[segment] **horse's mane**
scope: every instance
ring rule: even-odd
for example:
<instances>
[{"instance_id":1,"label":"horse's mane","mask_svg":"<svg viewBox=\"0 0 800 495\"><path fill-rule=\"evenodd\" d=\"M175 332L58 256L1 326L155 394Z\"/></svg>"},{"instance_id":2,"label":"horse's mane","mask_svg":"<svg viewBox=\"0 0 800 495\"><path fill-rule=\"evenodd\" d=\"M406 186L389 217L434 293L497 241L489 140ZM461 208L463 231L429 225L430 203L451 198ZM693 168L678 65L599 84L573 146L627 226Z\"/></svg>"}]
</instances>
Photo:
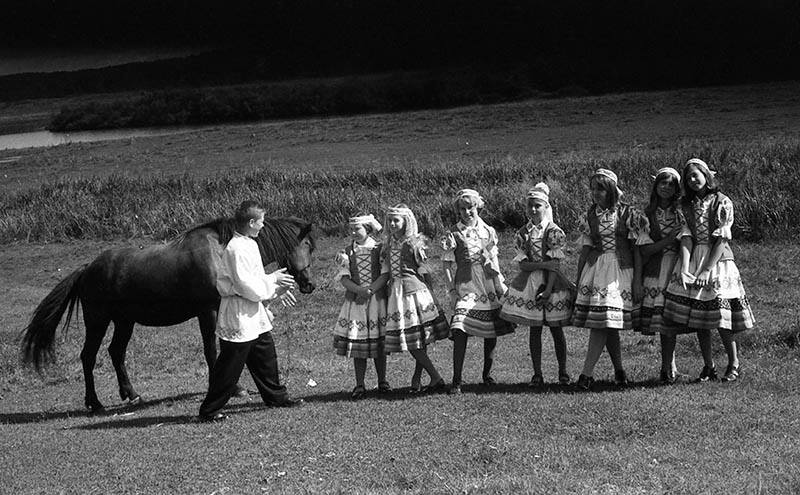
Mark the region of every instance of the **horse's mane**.
<instances>
[{"instance_id":1,"label":"horse's mane","mask_svg":"<svg viewBox=\"0 0 800 495\"><path fill-rule=\"evenodd\" d=\"M263 258L276 260L280 266L286 266L285 257L293 248L297 246L303 237L308 236L313 248L315 247L315 240L311 233L311 223L296 217L287 217L285 218L265 218L264 227L259 233L256 239Z\"/></svg>"},{"instance_id":2,"label":"horse's mane","mask_svg":"<svg viewBox=\"0 0 800 495\"><path fill-rule=\"evenodd\" d=\"M281 218L265 218L264 227L255 239L259 247L262 258L277 261L281 266L285 266L286 255L297 246L303 237L307 236L315 248L315 240L311 232L311 223L296 217L283 217ZM193 232L203 229L210 229L218 235L220 245L225 246L233 237L236 231L234 218L229 217L220 217L190 229L177 238L176 242L180 243Z\"/></svg>"}]
</instances>

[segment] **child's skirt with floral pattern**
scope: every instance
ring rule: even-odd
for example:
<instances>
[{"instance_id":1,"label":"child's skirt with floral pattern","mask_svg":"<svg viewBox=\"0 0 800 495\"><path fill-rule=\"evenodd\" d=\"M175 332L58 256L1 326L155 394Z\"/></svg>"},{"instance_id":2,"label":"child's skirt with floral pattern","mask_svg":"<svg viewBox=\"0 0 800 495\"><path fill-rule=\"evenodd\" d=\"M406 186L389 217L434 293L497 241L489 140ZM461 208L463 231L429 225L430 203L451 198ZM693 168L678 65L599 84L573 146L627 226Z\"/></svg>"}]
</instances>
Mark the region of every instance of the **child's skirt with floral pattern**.
<instances>
[{"instance_id":1,"label":"child's skirt with floral pattern","mask_svg":"<svg viewBox=\"0 0 800 495\"><path fill-rule=\"evenodd\" d=\"M383 325L386 312L386 300L373 295L370 299L363 303L345 300L342 306L333 331L334 336L333 343L336 354L351 358L377 358L384 354L385 336Z\"/></svg>"},{"instance_id":2,"label":"child's skirt with floral pattern","mask_svg":"<svg viewBox=\"0 0 800 495\"><path fill-rule=\"evenodd\" d=\"M680 266L675 267L665 294L664 318L676 326L668 330L668 334L687 333L703 329L723 329L735 332L740 332L753 328L755 320L741 280L739 271L733 260L725 260L717 263L711 271L709 283L703 286L689 285L684 289L680 275ZM698 244L694 248L689 265L689 273L695 273L700 265L711 252L708 244Z\"/></svg>"},{"instance_id":3,"label":"child's skirt with floral pattern","mask_svg":"<svg viewBox=\"0 0 800 495\"><path fill-rule=\"evenodd\" d=\"M419 289L409 294L404 294L402 281L396 278L387 285L388 298L387 311L384 320L385 336L385 352L389 353L423 349L437 340L445 339L450 336L450 329L446 316L434 299L430 291L426 288Z\"/></svg>"}]
</instances>

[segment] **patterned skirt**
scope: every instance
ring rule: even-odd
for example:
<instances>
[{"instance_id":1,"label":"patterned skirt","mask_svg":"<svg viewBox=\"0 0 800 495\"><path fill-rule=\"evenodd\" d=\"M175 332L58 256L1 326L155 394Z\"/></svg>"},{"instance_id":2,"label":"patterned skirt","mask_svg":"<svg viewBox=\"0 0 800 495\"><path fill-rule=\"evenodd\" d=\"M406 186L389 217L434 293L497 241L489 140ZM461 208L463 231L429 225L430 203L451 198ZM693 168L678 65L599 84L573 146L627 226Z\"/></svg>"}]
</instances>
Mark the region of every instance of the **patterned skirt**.
<instances>
[{"instance_id":1,"label":"patterned skirt","mask_svg":"<svg viewBox=\"0 0 800 495\"><path fill-rule=\"evenodd\" d=\"M753 328L755 321L750 305L747 299L738 269L733 260L725 260L717 263L711 271L709 284L699 287L694 285L683 287L680 276L680 266L675 267L665 294L664 318L675 324L678 328L671 328L668 334L687 333L699 330L723 329L740 332ZM705 244L695 245L689 264L689 273L695 273L697 269L710 253L710 247Z\"/></svg>"},{"instance_id":2,"label":"patterned skirt","mask_svg":"<svg viewBox=\"0 0 800 495\"><path fill-rule=\"evenodd\" d=\"M342 306L333 331L334 336L333 343L336 354L351 358L376 358L384 354L385 333L382 323L385 318L386 308L386 300L373 295L367 302L361 304L346 300Z\"/></svg>"},{"instance_id":3,"label":"patterned skirt","mask_svg":"<svg viewBox=\"0 0 800 495\"><path fill-rule=\"evenodd\" d=\"M385 352L389 353L423 349L437 340L447 339L450 335L450 329L446 316L434 299L430 291L426 287L410 294L404 294L401 280L394 280L387 285L388 297L387 312L384 320L385 336Z\"/></svg>"},{"instance_id":4,"label":"patterned skirt","mask_svg":"<svg viewBox=\"0 0 800 495\"><path fill-rule=\"evenodd\" d=\"M627 330L632 329L632 322L633 299L631 289L633 274L633 268L620 268L617 257L616 252L607 252L600 255L593 265L586 264L581 275L574 309L572 326L596 329Z\"/></svg>"},{"instance_id":5,"label":"patterned skirt","mask_svg":"<svg viewBox=\"0 0 800 495\"><path fill-rule=\"evenodd\" d=\"M663 320L666 288L676 265L678 257L674 251L666 251L662 257L658 277L643 277L643 298L641 304L636 307L633 312L634 328L645 335L653 335L661 333L670 325Z\"/></svg>"},{"instance_id":6,"label":"patterned skirt","mask_svg":"<svg viewBox=\"0 0 800 495\"><path fill-rule=\"evenodd\" d=\"M545 279L543 269L530 272L526 285L522 291L510 287L505 297L500 315L504 320L521 325L540 327L544 326L553 327L563 327L571 324L572 314L572 302L573 296L571 291L563 289L553 291L548 301L537 301L536 296Z\"/></svg>"},{"instance_id":7,"label":"patterned skirt","mask_svg":"<svg viewBox=\"0 0 800 495\"><path fill-rule=\"evenodd\" d=\"M492 338L509 334L514 331L514 326L500 317L503 295L507 289L501 276L486 278L482 263L472 263L471 268L471 281L456 284L456 290L459 296L455 304L454 314L451 320L450 328L454 330L461 330L467 334L483 338Z\"/></svg>"}]
</instances>

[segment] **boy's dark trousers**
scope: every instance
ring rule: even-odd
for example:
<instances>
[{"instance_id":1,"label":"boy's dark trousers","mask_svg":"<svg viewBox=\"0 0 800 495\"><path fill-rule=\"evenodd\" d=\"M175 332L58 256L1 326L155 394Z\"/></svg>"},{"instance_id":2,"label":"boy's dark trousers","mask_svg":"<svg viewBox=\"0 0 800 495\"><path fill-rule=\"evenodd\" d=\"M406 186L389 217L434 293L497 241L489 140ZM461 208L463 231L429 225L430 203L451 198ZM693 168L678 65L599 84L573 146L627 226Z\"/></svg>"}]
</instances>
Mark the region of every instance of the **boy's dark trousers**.
<instances>
[{"instance_id":1,"label":"boy's dark trousers","mask_svg":"<svg viewBox=\"0 0 800 495\"><path fill-rule=\"evenodd\" d=\"M201 416L211 416L218 412L225 405L236 390L236 387L245 363L265 404L269 406L282 404L287 401L288 395L285 386L280 385L276 351L271 332L263 332L254 340L246 342L231 342L220 339L220 353L211 372L208 392L199 410Z\"/></svg>"}]
</instances>

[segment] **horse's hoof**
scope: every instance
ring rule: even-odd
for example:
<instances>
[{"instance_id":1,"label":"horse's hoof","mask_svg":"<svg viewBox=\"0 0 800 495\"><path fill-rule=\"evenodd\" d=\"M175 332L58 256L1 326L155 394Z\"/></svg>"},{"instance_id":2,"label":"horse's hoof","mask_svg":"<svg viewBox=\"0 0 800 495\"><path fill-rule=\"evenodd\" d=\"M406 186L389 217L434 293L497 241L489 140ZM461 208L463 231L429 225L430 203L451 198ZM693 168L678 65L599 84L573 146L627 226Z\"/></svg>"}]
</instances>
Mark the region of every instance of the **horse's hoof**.
<instances>
[{"instance_id":1,"label":"horse's hoof","mask_svg":"<svg viewBox=\"0 0 800 495\"><path fill-rule=\"evenodd\" d=\"M87 413L90 415L99 414L101 414L105 412L105 408L102 404L98 403L94 404L86 404Z\"/></svg>"},{"instance_id":2,"label":"horse's hoof","mask_svg":"<svg viewBox=\"0 0 800 495\"><path fill-rule=\"evenodd\" d=\"M144 401L140 395L136 395L138 396L129 399L129 405L136 406L143 404Z\"/></svg>"},{"instance_id":3,"label":"horse's hoof","mask_svg":"<svg viewBox=\"0 0 800 495\"><path fill-rule=\"evenodd\" d=\"M234 397L241 398L249 398L249 393L245 388L238 386L237 386L236 390L233 395Z\"/></svg>"}]
</instances>

